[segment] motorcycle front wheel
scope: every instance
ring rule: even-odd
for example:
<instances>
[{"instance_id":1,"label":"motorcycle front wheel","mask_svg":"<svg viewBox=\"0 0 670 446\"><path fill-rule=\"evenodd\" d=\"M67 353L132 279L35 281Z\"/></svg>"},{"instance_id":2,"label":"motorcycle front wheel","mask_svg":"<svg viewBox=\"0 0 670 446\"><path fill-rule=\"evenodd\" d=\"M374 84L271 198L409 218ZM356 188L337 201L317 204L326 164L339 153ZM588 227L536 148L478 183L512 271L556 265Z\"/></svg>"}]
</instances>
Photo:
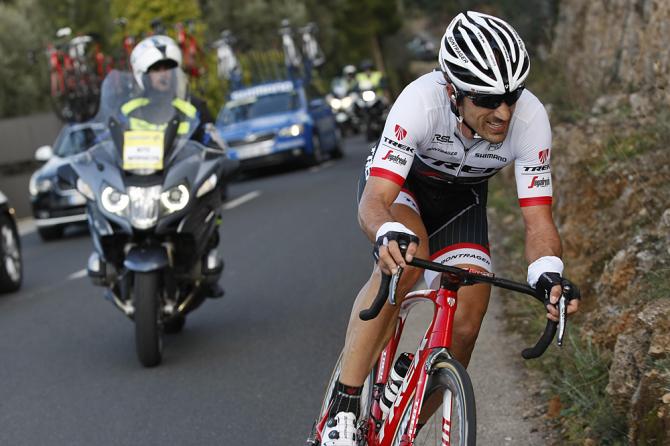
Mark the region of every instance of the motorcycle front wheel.
<instances>
[{"instance_id":1,"label":"motorcycle front wheel","mask_svg":"<svg viewBox=\"0 0 670 446\"><path fill-rule=\"evenodd\" d=\"M139 361L146 367L152 367L157 365L161 362L162 356L162 335L159 322L159 282L160 277L158 272L152 272L148 273L135 273L133 288L135 333L136 349Z\"/></svg>"}]
</instances>

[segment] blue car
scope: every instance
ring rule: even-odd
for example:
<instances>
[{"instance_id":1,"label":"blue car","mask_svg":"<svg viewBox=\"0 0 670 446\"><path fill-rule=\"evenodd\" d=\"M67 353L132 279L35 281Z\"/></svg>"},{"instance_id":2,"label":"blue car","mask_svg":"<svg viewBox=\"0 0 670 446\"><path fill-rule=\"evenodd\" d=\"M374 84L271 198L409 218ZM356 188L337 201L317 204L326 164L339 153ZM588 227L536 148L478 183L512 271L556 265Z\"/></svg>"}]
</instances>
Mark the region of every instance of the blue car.
<instances>
[{"instance_id":1,"label":"blue car","mask_svg":"<svg viewBox=\"0 0 670 446\"><path fill-rule=\"evenodd\" d=\"M217 118L216 126L229 148L229 154L231 158L240 160L240 169L250 169L297 160L309 165L316 165L327 157L338 158L342 156L340 136L335 119L330 107L322 97L309 97L303 87L290 81L275 81L237 90L231 93L230 99L222 108Z\"/></svg>"}]
</instances>

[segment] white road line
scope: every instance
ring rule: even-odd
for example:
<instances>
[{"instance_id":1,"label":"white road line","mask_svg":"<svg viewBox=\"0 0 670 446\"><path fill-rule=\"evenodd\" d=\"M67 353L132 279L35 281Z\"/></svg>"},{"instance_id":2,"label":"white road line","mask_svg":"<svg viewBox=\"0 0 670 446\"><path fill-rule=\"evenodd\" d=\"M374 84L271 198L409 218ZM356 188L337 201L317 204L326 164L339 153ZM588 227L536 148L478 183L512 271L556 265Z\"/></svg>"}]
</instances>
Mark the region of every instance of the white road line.
<instances>
[{"instance_id":1,"label":"white road line","mask_svg":"<svg viewBox=\"0 0 670 446\"><path fill-rule=\"evenodd\" d=\"M74 280L82 278L87 276L87 272L86 268L71 274L67 277L67 280Z\"/></svg>"},{"instance_id":2,"label":"white road line","mask_svg":"<svg viewBox=\"0 0 670 446\"><path fill-rule=\"evenodd\" d=\"M24 236L36 231L36 226L35 222L33 218L24 218L18 220L17 223L19 234L20 236Z\"/></svg>"},{"instance_id":3,"label":"white road line","mask_svg":"<svg viewBox=\"0 0 670 446\"><path fill-rule=\"evenodd\" d=\"M229 201L224 204L223 209L226 210L232 209L244 203L252 200L256 198L261 195L261 191L252 191L233 200Z\"/></svg>"}]
</instances>

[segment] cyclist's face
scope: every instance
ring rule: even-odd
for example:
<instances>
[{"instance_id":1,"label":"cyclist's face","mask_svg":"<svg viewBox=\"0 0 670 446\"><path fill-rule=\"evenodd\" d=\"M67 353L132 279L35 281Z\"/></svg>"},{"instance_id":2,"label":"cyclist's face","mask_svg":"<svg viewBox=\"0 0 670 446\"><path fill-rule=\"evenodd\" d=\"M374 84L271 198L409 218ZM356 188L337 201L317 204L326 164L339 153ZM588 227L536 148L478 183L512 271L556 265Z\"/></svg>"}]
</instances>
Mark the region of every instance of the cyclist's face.
<instances>
[{"instance_id":1,"label":"cyclist's face","mask_svg":"<svg viewBox=\"0 0 670 446\"><path fill-rule=\"evenodd\" d=\"M158 91L163 92L168 91L171 87L172 69L164 66L158 66L150 69L148 73L152 88Z\"/></svg>"},{"instance_id":2,"label":"cyclist's face","mask_svg":"<svg viewBox=\"0 0 670 446\"><path fill-rule=\"evenodd\" d=\"M459 112L469 126L473 128L482 138L494 144L502 142L505 138L509 129L509 125L516 105L510 106L503 102L496 108L492 109L476 106L469 97L465 97L458 105ZM454 93L450 85L448 85L448 92L450 96ZM465 127L461 130L467 132ZM469 137L474 135L465 135Z\"/></svg>"}]
</instances>

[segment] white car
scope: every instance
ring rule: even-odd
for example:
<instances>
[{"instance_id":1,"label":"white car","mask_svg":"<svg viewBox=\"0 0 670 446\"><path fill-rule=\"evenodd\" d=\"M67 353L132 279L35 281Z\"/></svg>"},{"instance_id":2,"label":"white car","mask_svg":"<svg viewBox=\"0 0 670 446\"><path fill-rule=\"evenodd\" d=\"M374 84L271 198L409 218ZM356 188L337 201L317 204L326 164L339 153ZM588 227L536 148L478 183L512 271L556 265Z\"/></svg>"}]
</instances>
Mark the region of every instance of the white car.
<instances>
[{"instance_id":1,"label":"white car","mask_svg":"<svg viewBox=\"0 0 670 446\"><path fill-rule=\"evenodd\" d=\"M22 259L20 245L20 240L14 216L14 209L10 206L6 197L1 191L0 194L0 293L16 291L20 288L22 281Z\"/></svg>"}]
</instances>

